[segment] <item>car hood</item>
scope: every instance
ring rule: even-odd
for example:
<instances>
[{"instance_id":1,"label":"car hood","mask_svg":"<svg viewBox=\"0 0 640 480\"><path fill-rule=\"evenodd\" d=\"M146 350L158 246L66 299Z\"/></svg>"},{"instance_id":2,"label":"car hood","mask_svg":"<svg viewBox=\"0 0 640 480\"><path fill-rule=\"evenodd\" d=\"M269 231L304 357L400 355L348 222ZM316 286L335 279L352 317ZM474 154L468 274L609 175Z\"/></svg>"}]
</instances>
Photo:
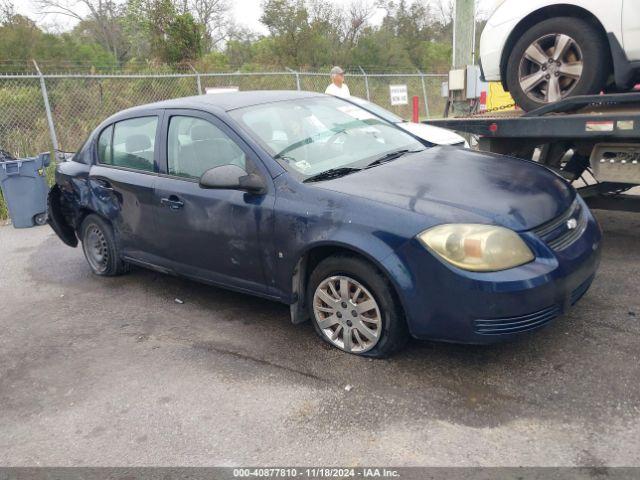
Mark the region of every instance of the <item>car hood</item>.
<instances>
[{"instance_id":1,"label":"car hood","mask_svg":"<svg viewBox=\"0 0 640 480\"><path fill-rule=\"evenodd\" d=\"M457 223L484 223L500 225L519 231L530 230L558 216L567 210L575 198L575 190L562 179L546 168L529 161L451 147L435 147L418 153L406 155L394 161L339 178L317 183L318 187L396 207L430 219L424 224Z\"/></svg>"},{"instance_id":2,"label":"car hood","mask_svg":"<svg viewBox=\"0 0 640 480\"><path fill-rule=\"evenodd\" d=\"M397 125L412 134L433 144L438 145L456 145L465 144L465 138L450 130L420 123L404 122Z\"/></svg>"}]
</instances>

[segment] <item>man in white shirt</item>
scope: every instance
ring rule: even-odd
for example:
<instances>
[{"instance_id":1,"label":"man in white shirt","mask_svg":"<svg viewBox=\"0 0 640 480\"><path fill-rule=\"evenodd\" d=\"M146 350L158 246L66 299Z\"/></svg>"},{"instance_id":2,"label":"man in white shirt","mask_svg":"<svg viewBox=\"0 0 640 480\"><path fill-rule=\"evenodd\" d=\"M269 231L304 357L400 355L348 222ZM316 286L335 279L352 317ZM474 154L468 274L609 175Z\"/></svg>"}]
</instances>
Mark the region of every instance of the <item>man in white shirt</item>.
<instances>
[{"instance_id":1,"label":"man in white shirt","mask_svg":"<svg viewBox=\"0 0 640 480\"><path fill-rule=\"evenodd\" d=\"M331 78L332 82L327 88L325 92L326 94L331 95L338 97L345 98L350 98L350 92L348 86L344 82L344 72L342 68L338 66L334 66L331 70Z\"/></svg>"}]
</instances>

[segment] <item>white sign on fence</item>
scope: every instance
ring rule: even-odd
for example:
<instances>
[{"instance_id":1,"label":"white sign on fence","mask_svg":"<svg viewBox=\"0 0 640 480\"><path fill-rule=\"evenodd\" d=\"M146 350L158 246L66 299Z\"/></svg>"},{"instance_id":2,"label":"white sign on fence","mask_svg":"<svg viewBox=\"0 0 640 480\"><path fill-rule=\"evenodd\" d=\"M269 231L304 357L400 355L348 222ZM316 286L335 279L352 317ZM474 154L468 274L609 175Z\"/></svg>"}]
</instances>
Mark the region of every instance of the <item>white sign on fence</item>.
<instances>
[{"instance_id":1,"label":"white sign on fence","mask_svg":"<svg viewBox=\"0 0 640 480\"><path fill-rule=\"evenodd\" d=\"M408 105L408 89L406 84L404 85L390 85L390 100L392 106L403 105Z\"/></svg>"},{"instance_id":2,"label":"white sign on fence","mask_svg":"<svg viewBox=\"0 0 640 480\"><path fill-rule=\"evenodd\" d=\"M206 87L205 89L205 93L207 94L211 94L228 93L237 92L240 90L239 87L233 86L229 87Z\"/></svg>"}]
</instances>

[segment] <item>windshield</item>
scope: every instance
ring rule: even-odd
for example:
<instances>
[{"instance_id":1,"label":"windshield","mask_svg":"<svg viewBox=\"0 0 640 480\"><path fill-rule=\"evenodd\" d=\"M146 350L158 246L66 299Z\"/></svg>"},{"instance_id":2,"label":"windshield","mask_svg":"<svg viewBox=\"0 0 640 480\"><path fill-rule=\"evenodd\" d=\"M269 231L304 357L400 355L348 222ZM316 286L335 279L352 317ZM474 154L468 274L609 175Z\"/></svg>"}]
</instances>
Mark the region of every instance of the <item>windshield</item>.
<instances>
[{"instance_id":1,"label":"windshield","mask_svg":"<svg viewBox=\"0 0 640 480\"><path fill-rule=\"evenodd\" d=\"M364 99L357 97L351 96L349 100L367 110L389 122L394 123L403 123L406 121L394 113L378 105Z\"/></svg>"},{"instance_id":2,"label":"windshield","mask_svg":"<svg viewBox=\"0 0 640 480\"><path fill-rule=\"evenodd\" d=\"M364 168L372 161L399 150L416 151L422 150L426 147L409 134L359 107L339 99L326 97L316 97L252 106L229 112L265 149L289 171L304 179L331 170L342 168Z\"/></svg>"}]
</instances>

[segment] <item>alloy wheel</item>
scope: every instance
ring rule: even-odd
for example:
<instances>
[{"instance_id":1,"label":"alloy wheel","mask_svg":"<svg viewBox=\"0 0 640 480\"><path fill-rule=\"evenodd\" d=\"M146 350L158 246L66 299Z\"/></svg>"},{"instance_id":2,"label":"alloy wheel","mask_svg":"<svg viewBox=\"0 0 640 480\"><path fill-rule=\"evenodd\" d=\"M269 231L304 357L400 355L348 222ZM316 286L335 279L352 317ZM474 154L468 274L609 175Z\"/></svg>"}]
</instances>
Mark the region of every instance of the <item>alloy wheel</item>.
<instances>
[{"instance_id":1,"label":"alloy wheel","mask_svg":"<svg viewBox=\"0 0 640 480\"><path fill-rule=\"evenodd\" d=\"M519 83L522 90L527 96L537 102L549 103L561 100L570 94L582 77L584 65L582 51L577 42L567 34L550 34L539 38L526 49L519 68Z\"/></svg>"},{"instance_id":2,"label":"alloy wheel","mask_svg":"<svg viewBox=\"0 0 640 480\"><path fill-rule=\"evenodd\" d=\"M362 353L372 349L378 343L382 330L382 320L380 310L375 299L369 290L357 281L347 276L341 275L327 278L318 285L313 298L313 309L316 321L322 333L334 346L351 353Z\"/></svg>"}]
</instances>

